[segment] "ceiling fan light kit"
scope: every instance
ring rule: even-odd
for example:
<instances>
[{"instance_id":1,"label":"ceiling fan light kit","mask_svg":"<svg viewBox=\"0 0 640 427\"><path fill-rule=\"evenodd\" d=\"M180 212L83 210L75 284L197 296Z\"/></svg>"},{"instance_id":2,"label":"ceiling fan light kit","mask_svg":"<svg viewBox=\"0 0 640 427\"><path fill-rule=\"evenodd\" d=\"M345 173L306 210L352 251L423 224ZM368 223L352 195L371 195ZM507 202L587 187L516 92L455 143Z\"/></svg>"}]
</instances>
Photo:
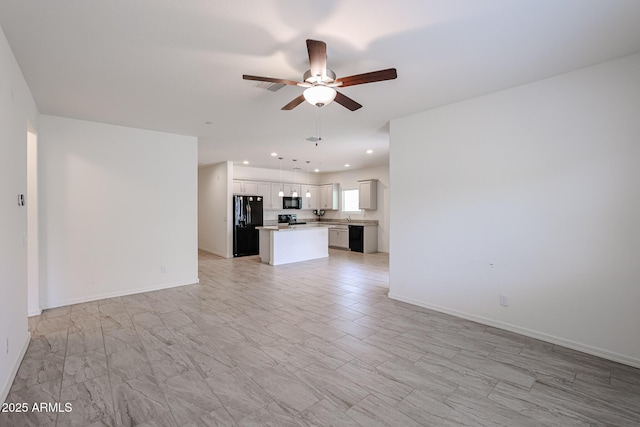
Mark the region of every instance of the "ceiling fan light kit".
<instances>
[{"instance_id":1,"label":"ceiling fan light kit","mask_svg":"<svg viewBox=\"0 0 640 427\"><path fill-rule=\"evenodd\" d=\"M306 41L310 65L310 69L304 73L302 83L291 80L249 75L243 75L243 79L256 81L298 86L306 88L304 92L282 108L282 110L291 110L299 105L305 100L315 106L321 107L334 101L352 111L358 110L362 105L333 88L351 86L381 81L390 80L397 78L396 68L387 69L340 78L336 78L336 74L327 67L326 42L308 39Z\"/></svg>"},{"instance_id":2,"label":"ceiling fan light kit","mask_svg":"<svg viewBox=\"0 0 640 427\"><path fill-rule=\"evenodd\" d=\"M313 105L320 107L327 105L332 102L335 98L337 93L336 90L330 87L322 85L316 85L311 87L304 90L303 95L306 101Z\"/></svg>"}]
</instances>

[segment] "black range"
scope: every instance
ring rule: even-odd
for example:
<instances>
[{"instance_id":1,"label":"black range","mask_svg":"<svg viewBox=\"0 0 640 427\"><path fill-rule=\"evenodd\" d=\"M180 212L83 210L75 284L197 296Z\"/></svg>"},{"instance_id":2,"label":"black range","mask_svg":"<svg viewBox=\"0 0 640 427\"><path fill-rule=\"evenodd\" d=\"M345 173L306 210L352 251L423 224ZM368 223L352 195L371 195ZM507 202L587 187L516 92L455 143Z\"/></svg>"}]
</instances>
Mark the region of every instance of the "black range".
<instances>
[{"instance_id":1,"label":"black range","mask_svg":"<svg viewBox=\"0 0 640 427\"><path fill-rule=\"evenodd\" d=\"M286 223L290 225L302 225L307 223L305 222L298 222L297 219L297 214L279 214L278 217L278 222L279 224Z\"/></svg>"}]
</instances>

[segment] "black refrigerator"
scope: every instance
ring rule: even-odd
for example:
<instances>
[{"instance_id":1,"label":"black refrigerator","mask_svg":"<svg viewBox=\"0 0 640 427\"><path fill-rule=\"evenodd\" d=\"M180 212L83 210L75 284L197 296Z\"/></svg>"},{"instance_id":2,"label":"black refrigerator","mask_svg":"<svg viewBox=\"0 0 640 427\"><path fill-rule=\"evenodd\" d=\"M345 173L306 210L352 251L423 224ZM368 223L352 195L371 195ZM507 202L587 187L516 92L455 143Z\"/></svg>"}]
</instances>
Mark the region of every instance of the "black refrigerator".
<instances>
[{"instance_id":1,"label":"black refrigerator","mask_svg":"<svg viewBox=\"0 0 640 427\"><path fill-rule=\"evenodd\" d=\"M256 227L263 225L263 201L261 196L234 195L233 198L234 220L233 243L233 251L234 257L253 255L259 254L259 233Z\"/></svg>"}]
</instances>

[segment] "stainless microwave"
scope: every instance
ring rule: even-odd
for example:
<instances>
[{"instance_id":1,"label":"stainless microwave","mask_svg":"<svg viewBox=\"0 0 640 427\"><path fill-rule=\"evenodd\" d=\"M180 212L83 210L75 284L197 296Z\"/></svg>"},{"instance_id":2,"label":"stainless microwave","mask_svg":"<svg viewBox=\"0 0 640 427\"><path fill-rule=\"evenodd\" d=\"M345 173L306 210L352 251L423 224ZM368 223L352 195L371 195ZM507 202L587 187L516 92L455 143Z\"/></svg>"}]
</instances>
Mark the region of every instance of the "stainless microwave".
<instances>
[{"instance_id":1,"label":"stainless microwave","mask_svg":"<svg viewBox=\"0 0 640 427\"><path fill-rule=\"evenodd\" d=\"M302 197L283 197L283 209L301 209L302 207Z\"/></svg>"}]
</instances>

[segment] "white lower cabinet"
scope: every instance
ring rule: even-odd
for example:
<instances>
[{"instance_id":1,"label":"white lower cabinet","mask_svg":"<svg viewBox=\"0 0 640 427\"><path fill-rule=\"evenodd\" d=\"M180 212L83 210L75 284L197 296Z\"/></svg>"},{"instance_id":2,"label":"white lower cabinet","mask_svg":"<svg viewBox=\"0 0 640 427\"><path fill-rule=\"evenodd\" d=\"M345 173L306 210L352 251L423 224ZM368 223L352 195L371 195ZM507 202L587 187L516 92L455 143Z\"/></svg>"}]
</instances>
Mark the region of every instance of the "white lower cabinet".
<instances>
[{"instance_id":1,"label":"white lower cabinet","mask_svg":"<svg viewBox=\"0 0 640 427\"><path fill-rule=\"evenodd\" d=\"M329 229L329 245L330 247L350 249L357 252L368 253L373 253L378 251L378 237L377 235L378 225L368 225L362 227L362 245L361 249L358 249L357 240L357 235L354 243L355 247L351 249L349 236L350 232L348 226L342 225L338 225Z\"/></svg>"},{"instance_id":2,"label":"white lower cabinet","mask_svg":"<svg viewBox=\"0 0 640 427\"><path fill-rule=\"evenodd\" d=\"M329 228L329 246L333 247L344 248L349 249L349 232L348 228L341 228L335 227L337 228Z\"/></svg>"}]
</instances>

